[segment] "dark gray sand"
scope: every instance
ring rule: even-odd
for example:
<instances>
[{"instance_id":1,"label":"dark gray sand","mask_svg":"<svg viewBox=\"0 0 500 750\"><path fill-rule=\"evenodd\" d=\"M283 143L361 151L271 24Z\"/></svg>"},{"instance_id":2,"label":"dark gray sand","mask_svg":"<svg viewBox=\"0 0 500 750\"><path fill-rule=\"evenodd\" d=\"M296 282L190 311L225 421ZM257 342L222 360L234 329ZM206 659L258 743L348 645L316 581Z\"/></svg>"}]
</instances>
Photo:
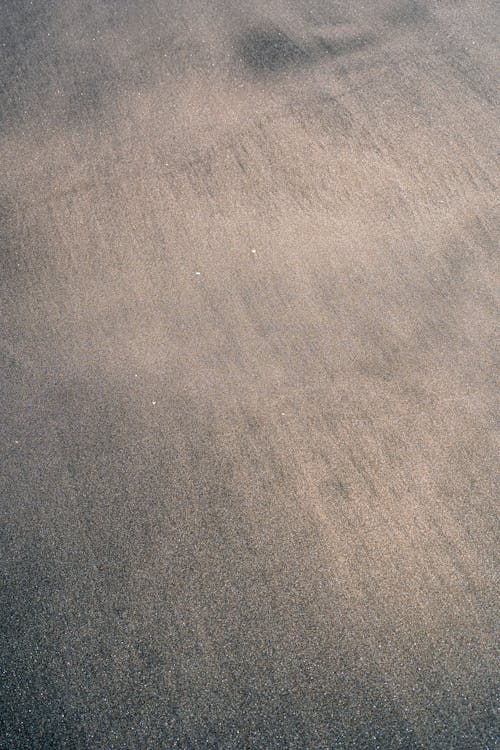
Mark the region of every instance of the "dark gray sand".
<instances>
[{"instance_id":1,"label":"dark gray sand","mask_svg":"<svg viewBox=\"0 0 500 750\"><path fill-rule=\"evenodd\" d=\"M498 142L498 11L489 0L246 1L237 0L2 0L0 7L0 146L2 534L1 749L129 750L210 749L494 750L495 744L495 364Z\"/></svg>"}]
</instances>

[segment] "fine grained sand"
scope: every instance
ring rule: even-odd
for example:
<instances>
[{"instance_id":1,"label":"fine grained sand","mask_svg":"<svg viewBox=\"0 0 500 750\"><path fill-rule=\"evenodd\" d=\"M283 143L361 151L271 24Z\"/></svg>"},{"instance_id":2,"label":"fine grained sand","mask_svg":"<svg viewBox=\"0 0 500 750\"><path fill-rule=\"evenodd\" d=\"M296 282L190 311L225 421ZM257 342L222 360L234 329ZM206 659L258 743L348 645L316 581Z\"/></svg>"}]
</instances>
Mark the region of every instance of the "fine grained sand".
<instances>
[{"instance_id":1,"label":"fine grained sand","mask_svg":"<svg viewBox=\"0 0 500 750\"><path fill-rule=\"evenodd\" d=\"M495 744L495 362L498 139L498 14L492 1L466 1L276 2L121 0L3 0L0 7L0 156L2 512L2 696L0 748L119 750L301 748L492 750Z\"/></svg>"}]
</instances>

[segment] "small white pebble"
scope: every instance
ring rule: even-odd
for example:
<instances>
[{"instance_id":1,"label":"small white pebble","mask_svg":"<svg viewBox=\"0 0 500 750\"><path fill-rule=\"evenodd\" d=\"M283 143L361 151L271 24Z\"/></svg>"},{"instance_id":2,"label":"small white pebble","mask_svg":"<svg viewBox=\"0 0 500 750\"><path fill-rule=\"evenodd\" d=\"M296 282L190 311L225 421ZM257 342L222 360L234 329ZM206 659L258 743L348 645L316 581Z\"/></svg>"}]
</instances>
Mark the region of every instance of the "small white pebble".
<instances>
[{"instance_id":1,"label":"small white pebble","mask_svg":"<svg viewBox=\"0 0 500 750\"><path fill-rule=\"evenodd\" d=\"M195 275L199 275L197 276L201 275L201 272L197 271L196 270Z\"/></svg>"},{"instance_id":2,"label":"small white pebble","mask_svg":"<svg viewBox=\"0 0 500 750\"><path fill-rule=\"evenodd\" d=\"M157 402L156 401L152 401L152 405L156 405Z\"/></svg>"},{"instance_id":3,"label":"small white pebble","mask_svg":"<svg viewBox=\"0 0 500 750\"><path fill-rule=\"evenodd\" d=\"M251 250L252 254L256 254L256 249L253 249Z\"/></svg>"}]
</instances>

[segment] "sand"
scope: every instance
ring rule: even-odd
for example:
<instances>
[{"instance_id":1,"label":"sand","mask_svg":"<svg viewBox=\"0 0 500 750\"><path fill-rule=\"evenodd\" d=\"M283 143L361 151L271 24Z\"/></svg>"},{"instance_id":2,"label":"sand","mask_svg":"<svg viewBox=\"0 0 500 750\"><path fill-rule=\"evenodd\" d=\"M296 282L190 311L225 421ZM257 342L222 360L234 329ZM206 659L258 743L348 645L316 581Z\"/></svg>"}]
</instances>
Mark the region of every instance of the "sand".
<instances>
[{"instance_id":1,"label":"sand","mask_svg":"<svg viewBox=\"0 0 500 750\"><path fill-rule=\"evenodd\" d=\"M0 148L2 543L1 749L121 750L212 749L492 750L495 746L497 509L495 491L498 446L495 353L498 312L498 13L492 1L273 2L122 0L4 0L0 8Z\"/></svg>"}]
</instances>

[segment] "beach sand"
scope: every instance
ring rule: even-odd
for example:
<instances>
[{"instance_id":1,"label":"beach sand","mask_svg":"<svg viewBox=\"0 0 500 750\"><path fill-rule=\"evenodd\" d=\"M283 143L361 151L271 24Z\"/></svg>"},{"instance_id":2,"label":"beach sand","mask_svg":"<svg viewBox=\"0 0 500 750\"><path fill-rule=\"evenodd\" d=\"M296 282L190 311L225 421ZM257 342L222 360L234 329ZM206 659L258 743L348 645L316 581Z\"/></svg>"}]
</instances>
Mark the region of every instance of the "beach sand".
<instances>
[{"instance_id":1,"label":"beach sand","mask_svg":"<svg viewBox=\"0 0 500 750\"><path fill-rule=\"evenodd\" d=\"M0 9L0 152L2 527L2 668L0 748L113 750L214 749L493 750L495 741L496 497L497 416L495 367L498 261L498 12L488 0L334 2L290 0L267 3L103 0L5 0Z\"/></svg>"}]
</instances>

